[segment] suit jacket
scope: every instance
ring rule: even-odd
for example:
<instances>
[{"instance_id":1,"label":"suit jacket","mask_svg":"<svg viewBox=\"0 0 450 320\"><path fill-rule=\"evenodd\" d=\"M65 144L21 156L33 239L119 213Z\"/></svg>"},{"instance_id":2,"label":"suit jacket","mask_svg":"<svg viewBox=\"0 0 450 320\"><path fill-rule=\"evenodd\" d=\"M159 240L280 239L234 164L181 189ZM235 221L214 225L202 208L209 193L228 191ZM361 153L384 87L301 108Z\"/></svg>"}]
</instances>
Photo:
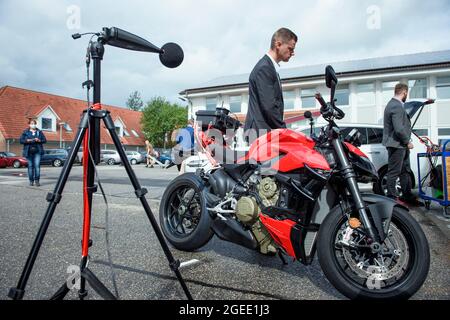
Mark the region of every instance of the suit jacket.
<instances>
[{"instance_id":1,"label":"suit jacket","mask_svg":"<svg viewBox=\"0 0 450 320\"><path fill-rule=\"evenodd\" d=\"M256 65L250 75L249 82L249 101L248 110L245 122L244 130L253 129L259 130L264 129L270 131L271 129L286 128L286 125L283 119L284 109L284 103L281 85L279 78L272 61L266 54Z\"/></svg>"},{"instance_id":2,"label":"suit jacket","mask_svg":"<svg viewBox=\"0 0 450 320\"><path fill-rule=\"evenodd\" d=\"M403 106L401 102L393 98L387 105L384 112L384 120L383 141L383 145L387 147L400 148L406 148L411 138L411 123L410 119Z\"/></svg>"}]
</instances>

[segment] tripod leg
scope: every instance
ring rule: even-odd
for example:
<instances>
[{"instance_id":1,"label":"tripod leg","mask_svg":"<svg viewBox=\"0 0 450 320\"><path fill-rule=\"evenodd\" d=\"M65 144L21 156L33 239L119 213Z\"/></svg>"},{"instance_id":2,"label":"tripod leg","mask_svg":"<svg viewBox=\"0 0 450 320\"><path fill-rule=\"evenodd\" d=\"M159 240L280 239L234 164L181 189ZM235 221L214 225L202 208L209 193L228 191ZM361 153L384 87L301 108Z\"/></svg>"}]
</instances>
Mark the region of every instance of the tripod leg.
<instances>
[{"instance_id":1,"label":"tripod leg","mask_svg":"<svg viewBox=\"0 0 450 320\"><path fill-rule=\"evenodd\" d=\"M69 153L68 158L62 170L53 193L49 193L47 196L47 200L49 203L47 210L35 239L30 253L28 257L20 279L16 288L11 288L8 295L12 299L17 300L21 300L25 293L25 288L41 246L50 223L57 205L61 201L63 191L79 149L87 128L88 114L85 112L82 119L72 148Z\"/></svg>"},{"instance_id":2,"label":"tripod leg","mask_svg":"<svg viewBox=\"0 0 450 320\"><path fill-rule=\"evenodd\" d=\"M122 146L119 138L115 130L115 126L109 112L108 112L103 120L104 120L105 125L109 132L114 143L115 147L118 152L135 191L136 195L140 200L143 206L149 220L161 245L164 252L169 262L171 268L175 274L183 289L185 294L189 300L193 300L193 299L183 279L179 270L180 262L175 260L171 252L157 223L150 207L145 197L147 191L141 187Z\"/></svg>"},{"instance_id":3,"label":"tripod leg","mask_svg":"<svg viewBox=\"0 0 450 320\"><path fill-rule=\"evenodd\" d=\"M70 289L68 287L66 283L49 299L52 300L63 300L65 296L69 293Z\"/></svg>"},{"instance_id":4,"label":"tripod leg","mask_svg":"<svg viewBox=\"0 0 450 320\"><path fill-rule=\"evenodd\" d=\"M117 299L106 287L88 268L85 268L82 273L82 278L84 278L91 286L94 290L96 292L104 299L107 300L117 300Z\"/></svg>"}]
</instances>

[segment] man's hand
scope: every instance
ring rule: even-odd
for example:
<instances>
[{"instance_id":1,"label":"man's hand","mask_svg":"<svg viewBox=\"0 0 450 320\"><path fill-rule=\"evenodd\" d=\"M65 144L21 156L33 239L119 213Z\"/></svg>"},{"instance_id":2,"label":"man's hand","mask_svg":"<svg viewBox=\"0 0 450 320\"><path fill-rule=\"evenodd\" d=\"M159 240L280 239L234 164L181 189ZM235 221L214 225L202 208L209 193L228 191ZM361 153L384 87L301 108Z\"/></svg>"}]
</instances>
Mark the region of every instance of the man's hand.
<instances>
[{"instance_id":1,"label":"man's hand","mask_svg":"<svg viewBox=\"0 0 450 320\"><path fill-rule=\"evenodd\" d=\"M42 141L38 138L33 139L35 140L35 142L39 143Z\"/></svg>"},{"instance_id":2,"label":"man's hand","mask_svg":"<svg viewBox=\"0 0 450 320\"><path fill-rule=\"evenodd\" d=\"M409 142L407 147L409 148L407 149L411 149L409 150L414 149L414 144L411 142Z\"/></svg>"}]
</instances>

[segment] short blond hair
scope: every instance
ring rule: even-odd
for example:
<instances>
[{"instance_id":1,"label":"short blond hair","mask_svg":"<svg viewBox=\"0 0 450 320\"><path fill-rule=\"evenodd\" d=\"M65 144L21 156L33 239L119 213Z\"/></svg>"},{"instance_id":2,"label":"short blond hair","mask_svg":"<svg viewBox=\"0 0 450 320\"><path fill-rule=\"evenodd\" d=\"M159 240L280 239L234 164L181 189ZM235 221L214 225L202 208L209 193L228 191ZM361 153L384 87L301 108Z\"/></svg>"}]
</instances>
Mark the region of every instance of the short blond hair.
<instances>
[{"instance_id":1,"label":"short blond hair","mask_svg":"<svg viewBox=\"0 0 450 320\"><path fill-rule=\"evenodd\" d=\"M272 37L271 42L271 50L275 49L276 43L276 41L280 40L284 43L287 43L292 40L298 41L298 38L296 34L289 29L285 28L281 28L275 32Z\"/></svg>"},{"instance_id":2,"label":"short blond hair","mask_svg":"<svg viewBox=\"0 0 450 320\"><path fill-rule=\"evenodd\" d=\"M398 83L395 87L395 95L399 95L400 94L404 91L407 91L408 93L409 88L407 84L402 83Z\"/></svg>"}]
</instances>

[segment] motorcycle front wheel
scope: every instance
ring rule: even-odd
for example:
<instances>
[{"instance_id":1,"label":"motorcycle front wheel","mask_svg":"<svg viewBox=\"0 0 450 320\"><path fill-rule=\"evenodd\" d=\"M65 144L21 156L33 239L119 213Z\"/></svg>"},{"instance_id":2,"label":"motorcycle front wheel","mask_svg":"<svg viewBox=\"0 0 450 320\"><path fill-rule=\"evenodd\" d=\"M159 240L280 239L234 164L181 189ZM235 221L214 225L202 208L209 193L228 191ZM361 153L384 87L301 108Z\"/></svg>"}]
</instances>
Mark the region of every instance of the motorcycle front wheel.
<instances>
[{"instance_id":1,"label":"motorcycle front wheel","mask_svg":"<svg viewBox=\"0 0 450 320\"><path fill-rule=\"evenodd\" d=\"M320 265L327 278L336 289L350 299L407 299L414 295L422 286L428 274L430 262L430 256L428 242L420 226L407 210L400 207L394 207L391 223L387 237L378 253L373 253L364 233L358 230L354 230L349 227L347 217L340 208L333 209L320 227L318 238L317 251Z\"/></svg>"},{"instance_id":2,"label":"motorcycle front wheel","mask_svg":"<svg viewBox=\"0 0 450 320\"><path fill-rule=\"evenodd\" d=\"M201 179L194 174L190 173L186 173L173 180L166 189L161 200L160 207L160 220L161 228L166 238L175 248L185 251L193 251L202 247L210 240L213 235L211 228L211 218L206 207L206 201L202 193L204 187Z\"/></svg>"}]
</instances>

